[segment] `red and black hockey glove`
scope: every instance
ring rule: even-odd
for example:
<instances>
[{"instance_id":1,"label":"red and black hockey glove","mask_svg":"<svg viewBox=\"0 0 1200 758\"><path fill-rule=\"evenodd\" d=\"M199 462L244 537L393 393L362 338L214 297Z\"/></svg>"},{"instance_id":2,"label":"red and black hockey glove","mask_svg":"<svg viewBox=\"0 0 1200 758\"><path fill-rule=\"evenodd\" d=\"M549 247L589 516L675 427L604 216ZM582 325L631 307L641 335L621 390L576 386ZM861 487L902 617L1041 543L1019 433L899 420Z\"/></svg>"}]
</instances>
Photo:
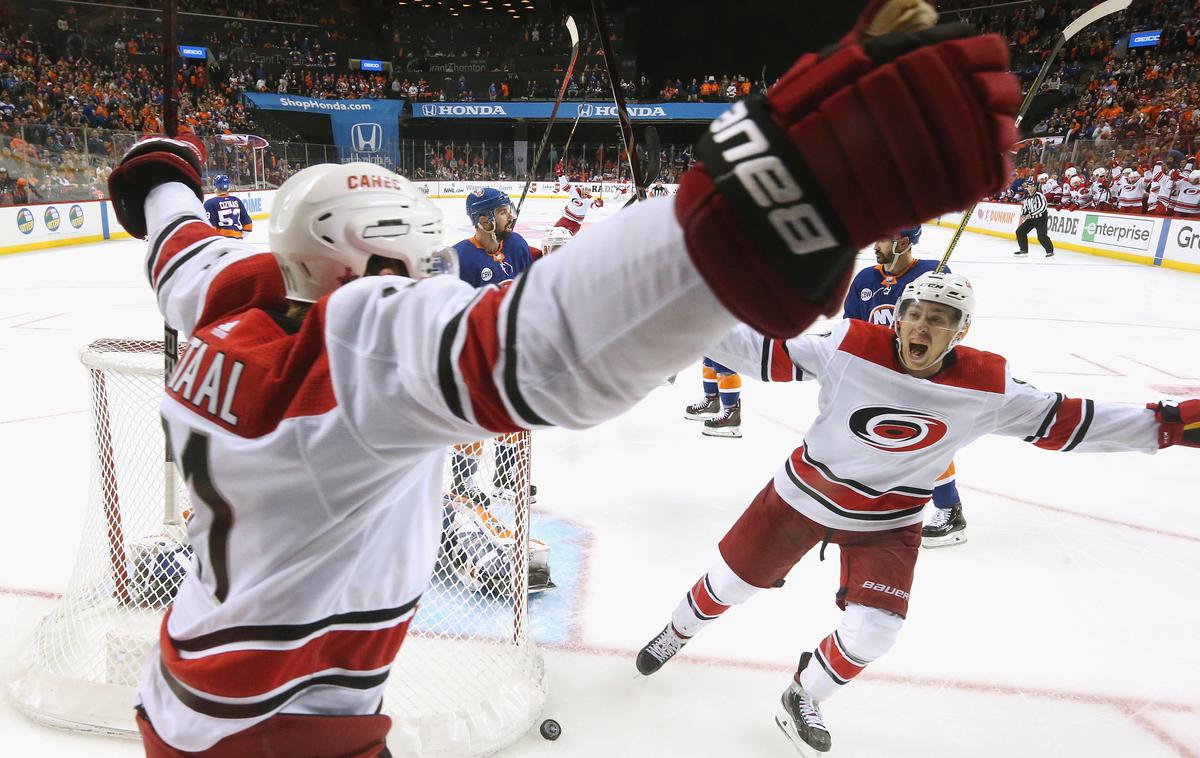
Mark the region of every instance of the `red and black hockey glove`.
<instances>
[{"instance_id":1,"label":"red and black hockey glove","mask_svg":"<svg viewBox=\"0 0 1200 758\"><path fill-rule=\"evenodd\" d=\"M192 135L183 135L175 139L159 136L143 139L129 149L108 179L109 192L117 219L125 230L137 239L144 239L147 235L144 207L145 199L152 189L166 182L180 182L190 187L199 199L203 200L202 168L205 158L205 149L200 140Z\"/></svg>"},{"instance_id":2,"label":"red and black hockey glove","mask_svg":"<svg viewBox=\"0 0 1200 758\"><path fill-rule=\"evenodd\" d=\"M1169 400L1147 404L1147 408L1155 412L1155 417L1159 424L1158 443L1160 449L1176 445L1182 445L1192 447L1200 447L1200 400L1181 401Z\"/></svg>"},{"instance_id":3,"label":"red and black hockey glove","mask_svg":"<svg viewBox=\"0 0 1200 758\"><path fill-rule=\"evenodd\" d=\"M683 175L674 206L693 262L723 304L737 317L770 336L785 338L799 333L819 315L839 308L859 249L898 230L963 207L1000 188L1009 172L1007 153L1015 139L1014 118L1019 99L1017 80L1008 72L1007 43L998 35L977 35L969 25L956 24L867 38L852 33L835 47L803 57L764 97L747 98L715 121L695 149L700 165Z\"/></svg>"}]
</instances>

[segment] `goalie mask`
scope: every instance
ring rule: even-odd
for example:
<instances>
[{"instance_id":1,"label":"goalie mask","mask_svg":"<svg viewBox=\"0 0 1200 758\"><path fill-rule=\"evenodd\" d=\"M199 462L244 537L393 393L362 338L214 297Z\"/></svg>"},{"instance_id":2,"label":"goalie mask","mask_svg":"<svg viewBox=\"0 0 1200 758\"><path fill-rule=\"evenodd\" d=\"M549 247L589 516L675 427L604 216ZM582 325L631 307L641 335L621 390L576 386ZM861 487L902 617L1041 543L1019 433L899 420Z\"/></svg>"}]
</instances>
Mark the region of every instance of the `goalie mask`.
<instances>
[{"instance_id":1,"label":"goalie mask","mask_svg":"<svg viewBox=\"0 0 1200 758\"><path fill-rule=\"evenodd\" d=\"M415 280L457 271L457 255L442 242L442 213L411 181L378 165L361 163L321 164L304 169L288 179L277 192L269 228L270 245L283 271L289 299L313 303L339 286L364 275L369 267L390 268Z\"/></svg>"},{"instance_id":2,"label":"goalie mask","mask_svg":"<svg viewBox=\"0 0 1200 758\"><path fill-rule=\"evenodd\" d=\"M911 370L924 370L937 364L965 337L969 329L975 307L975 297L972 286L965 276L959 274L926 272L906 286L897 304L894 324L900 361ZM906 340L906 332L911 339Z\"/></svg>"}]
</instances>

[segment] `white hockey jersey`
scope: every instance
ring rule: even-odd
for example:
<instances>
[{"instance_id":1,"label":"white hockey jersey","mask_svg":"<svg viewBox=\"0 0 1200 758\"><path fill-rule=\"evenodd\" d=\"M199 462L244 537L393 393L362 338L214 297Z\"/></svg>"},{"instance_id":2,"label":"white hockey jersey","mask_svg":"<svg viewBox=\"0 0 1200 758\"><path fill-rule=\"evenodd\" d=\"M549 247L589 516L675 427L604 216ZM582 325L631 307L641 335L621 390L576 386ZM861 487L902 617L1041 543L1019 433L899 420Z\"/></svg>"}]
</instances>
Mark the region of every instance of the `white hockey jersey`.
<instances>
[{"instance_id":1,"label":"white hockey jersey","mask_svg":"<svg viewBox=\"0 0 1200 758\"><path fill-rule=\"evenodd\" d=\"M1125 181L1120 187L1118 198L1118 206L1121 211L1129 213L1141 213L1142 205L1146 195L1147 177L1139 176L1138 180L1131 182Z\"/></svg>"},{"instance_id":2,"label":"white hockey jersey","mask_svg":"<svg viewBox=\"0 0 1200 758\"><path fill-rule=\"evenodd\" d=\"M1187 179L1182 178L1174 182L1171 200L1171 210L1176 216L1191 217L1200 216L1200 185L1194 184Z\"/></svg>"},{"instance_id":3,"label":"white hockey jersey","mask_svg":"<svg viewBox=\"0 0 1200 758\"><path fill-rule=\"evenodd\" d=\"M603 200L597 195L593 195L580 187L570 183L566 177L559 177L557 190L568 194L568 199L560 219L556 224L570 229L573 234L578 232L588 213L592 208L599 207L603 204Z\"/></svg>"},{"instance_id":4,"label":"white hockey jersey","mask_svg":"<svg viewBox=\"0 0 1200 758\"><path fill-rule=\"evenodd\" d=\"M137 696L161 738L180 750L200 751L275 714L374 714L392 664L433 569L441 531L443 466L448 445L538 426L588 427L626 410L735 324L691 265L670 200L645 202L572 242L506 287L473 288L452 275L419 281L378 275L351 281L318 301L302 319L288 318L284 282L274 257L212 230L196 197L180 184L155 188L146 203L151 236L145 268L167 321L190 339L161 406L169 441L188 485L195 511L187 526L198 566L185 577L142 672Z\"/></svg>"},{"instance_id":5,"label":"white hockey jersey","mask_svg":"<svg viewBox=\"0 0 1200 758\"><path fill-rule=\"evenodd\" d=\"M904 372L895 352L893 329L848 318L823 335L803 335L784 341L768 339L746 326L739 326L705 354L731 368L766 381L818 380L818 415L799 446L775 475L774 485L780 496L799 512L827 528L855 531L881 531L919 523L938 477L946 471L958 450L987 433L1016 436L1047 450L1091 452L1134 451L1156 453L1158 425L1153 412L1142 407L1100 403L1041 391L1012 377L1003 357L959 345L947 359L947 365L931 379L918 379Z\"/></svg>"}]
</instances>

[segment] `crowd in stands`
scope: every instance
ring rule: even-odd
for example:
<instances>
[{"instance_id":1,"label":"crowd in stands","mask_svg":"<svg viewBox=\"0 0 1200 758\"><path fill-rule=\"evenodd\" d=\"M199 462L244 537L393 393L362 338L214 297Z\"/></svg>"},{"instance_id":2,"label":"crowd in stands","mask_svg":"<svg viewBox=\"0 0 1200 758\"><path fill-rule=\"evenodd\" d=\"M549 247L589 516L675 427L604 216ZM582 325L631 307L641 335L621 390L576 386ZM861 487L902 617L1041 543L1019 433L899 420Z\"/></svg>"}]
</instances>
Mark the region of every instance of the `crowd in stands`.
<instances>
[{"instance_id":1,"label":"crowd in stands","mask_svg":"<svg viewBox=\"0 0 1200 758\"><path fill-rule=\"evenodd\" d=\"M209 62L185 62L177 78L182 125L202 136L259 132L262 126L240 94L252 91L334 98L393 98L417 101L493 101L554 98L565 63L567 43L558 8L545 4L518 20L501 13L475 13L468 21L431 12L415 25L409 9L391 5L374 24L354 24L358 6L350 0L316 10L301 0L181 0L181 11L206 14L205 23L215 24ZM162 90L156 77L161 39L158 0L129 0L113 8L71 4L52 5L51 26L35 28L19 11L0 16L0 165L31 174L24 185L51 196L68 186L75 193L97 186L96 170L112 162L133 134L161 131ZM1058 101L1038 115L1029 133L1059 146L1048 155L1027 149L1025 167L1041 160L1051 173L1061 173L1067 161L1090 165L1119 159L1130 166L1200 151L1200 4L1194 0L1148 0L1086 28L1065 46L1040 91ZM945 0L939 4L945 19L962 18L1010 38L1015 70L1029 87L1047 56L1054 37L1091 0L1057 0L996 6L981 0ZM766 85L743 73L654 80L647 71L620 82L627 99L679 102L720 102L738 99ZM607 77L595 31L583 24L579 61L567 89L568 99L609 99ZM495 179L514 173L511 161L484 153L437 157L420 169L433 177ZM351 72L338 46L345 42L381 46L390 69L380 73ZM578 176L617 179L622 163L609 157L578 161ZM1128 33L1141 29L1163 29L1158 46L1127 49ZM267 168L268 179L284 178L296 163L273 158ZM619 49L625 32L618 21L613 38ZM541 75L529 75L528 65L546 65ZM272 19L280 24L253 23L246 19ZM664 177L683 169L664 165Z\"/></svg>"}]
</instances>

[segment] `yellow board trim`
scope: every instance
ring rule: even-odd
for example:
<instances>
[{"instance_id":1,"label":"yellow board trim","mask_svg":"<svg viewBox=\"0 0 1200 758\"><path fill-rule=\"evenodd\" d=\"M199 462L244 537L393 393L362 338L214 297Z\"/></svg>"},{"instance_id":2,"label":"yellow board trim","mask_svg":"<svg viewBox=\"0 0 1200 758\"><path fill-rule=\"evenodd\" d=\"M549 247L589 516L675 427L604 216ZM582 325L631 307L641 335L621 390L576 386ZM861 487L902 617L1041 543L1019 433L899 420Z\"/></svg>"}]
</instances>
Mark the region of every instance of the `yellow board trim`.
<instances>
[{"instance_id":1,"label":"yellow board trim","mask_svg":"<svg viewBox=\"0 0 1200 758\"><path fill-rule=\"evenodd\" d=\"M1071 242L1062 242L1054 240L1055 247L1097 256L1121 260L1154 267L1169 268L1196 273L1200 273L1200 264L1175 261L1167 259L1162 260L1159 266L1155 266L1154 257L1122 252L1087 246ZM965 230L969 232L1011 240L1016 240L1015 234L1010 232L1000 232L971 226L967 226ZM929 223L946 228L957 229L959 224L938 219Z\"/></svg>"},{"instance_id":2,"label":"yellow board trim","mask_svg":"<svg viewBox=\"0 0 1200 758\"><path fill-rule=\"evenodd\" d=\"M119 229L110 233L108 240L105 240L102 234L89 235L77 237L70 237L58 238L9 246L0 246L0 255L37 251L59 247L88 244L121 239L133 239L129 232ZM260 220L269 217L269 213L251 214L251 219Z\"/></svg>"},{"instance_id":3,"label":"yellow board trim","mask_svg":"<svg viewBox=\"0 0 1200 758\"><path fill-rule=\"evenodd\" d=\"M7 246L0 246L0 255L26 252L50 248L92 243L105 241L102 234L96 234L77 237L65 237Z\"/></svg>"}]
</instances>

